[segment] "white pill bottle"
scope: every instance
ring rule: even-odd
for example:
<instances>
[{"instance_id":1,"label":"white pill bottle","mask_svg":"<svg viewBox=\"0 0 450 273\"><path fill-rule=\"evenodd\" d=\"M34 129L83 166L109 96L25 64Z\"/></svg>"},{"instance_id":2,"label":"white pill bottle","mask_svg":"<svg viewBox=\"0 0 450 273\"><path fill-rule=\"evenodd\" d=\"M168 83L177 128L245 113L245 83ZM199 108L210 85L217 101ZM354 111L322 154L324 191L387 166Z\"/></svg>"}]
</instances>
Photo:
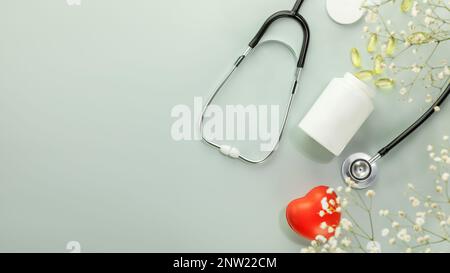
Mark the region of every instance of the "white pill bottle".
<instances>
[{"instance_id":1,"label":"white pill bottle","mask_svg":"<svg viewBox=\"0 0 450 273\"><path fill-rule=\"evenodd\" d=\"M373 100L376 94L370 87L350 73L346 73L343 78L334 78L329 84L310 110L299 124L299 127L309 136L336 156L340 155L348 144L370 115L374 110Z\"/></svg>"}]
</instances>

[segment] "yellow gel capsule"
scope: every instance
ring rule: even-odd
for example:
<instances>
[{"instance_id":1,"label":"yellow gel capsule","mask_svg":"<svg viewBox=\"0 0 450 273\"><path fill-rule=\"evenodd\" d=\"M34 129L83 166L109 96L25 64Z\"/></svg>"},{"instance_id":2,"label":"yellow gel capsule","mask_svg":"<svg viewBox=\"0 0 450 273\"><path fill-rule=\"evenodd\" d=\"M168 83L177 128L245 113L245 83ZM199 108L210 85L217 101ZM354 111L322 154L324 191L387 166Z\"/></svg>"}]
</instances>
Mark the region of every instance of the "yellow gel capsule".
<instances>
[{"instance_id":1,"label":"yellow gel capsule","mask_svg":"<svg viewBox=\"0 0 450 273\"><path fill-rule=\"evenodd\" d=\"M403 0L401 4L401 11L405 13L409 11L410 11L410 10L412 6L413 1L411 0Z\"/></svg>"},{"instance_id":2,"label":"yellow gel capsule","mask_svg":"<svg viewBox=\"0 0 450 273\"><path fill-rule=\"evenodd\" d=\"M373 77L373 72L369 70L362 70L364 71L360 71L354 74L357 78L363 81L368 81L372 79Z\"/></svg>"},{"instance_id":3,"label":"yellow gel capsule","mask_svg":"<svg viewBox=\"0 0 450 273\"><path fill-rule=\"evenodd\" d=\"M382 74L384 70L383 66L384 60L382 56L381 55L377 55L374 60L374 73L377 74Z\"/></svg>"},{"instance_id":4,"label":"yellow gel capsule","mask_svg":"<svg viewBox=\"0 0 450 273\"><path fill-rule=\"evenodd\" d=\"M388 39L388 43L386 49L386 53L388 56L392 56L394 54L396 47L396 39L392 36Z\"/></svg>"},{"instance_id":5,"label":"yellow gel capsule","mask_svg":"<svg viewBox=\"0 0 450 273\"><path fill-rule=\"evenodd\" d=\"M369 41L367 48L367 50L370 54L371 53L375 52L377 46L378 40L378 35L374 33L370 36Z\"/></svg>"},{"instance_id":6,"label":"yellow gel capsule","mask_svg":"<svg viewBox=\"0 0 450 273\"><path fill-rule=\"evenodd\" d=\"M362 63L361 61L361 57L359 52L358 49L354 48L353 48L351 50L351 57L353 66L357 68L360 68Z\"/></svg>"},{"instance_id":7,"label":"yellow gel capsule","mask_svg":"<svg viewBox=\"0 0 450 273\"><path fill-rule=\"evenodd\" d=\"M388 78L382 78L375 81L375 85L377 88L384 89L390 89L394 87L395 83L396 82L392 79Z\"/></svg>"},{"instance_id":8,"label":"yellow gel capsule","mask_svg":"<svg viewBox=\"0 0 450 273\"><path fill-rule=\"evenodd\" d=\"M419 45L424 44L430 42L430 35L426 33L422 32L415 32L407 37L407 41L412 45Z\"/></svg>"}]
</instances>

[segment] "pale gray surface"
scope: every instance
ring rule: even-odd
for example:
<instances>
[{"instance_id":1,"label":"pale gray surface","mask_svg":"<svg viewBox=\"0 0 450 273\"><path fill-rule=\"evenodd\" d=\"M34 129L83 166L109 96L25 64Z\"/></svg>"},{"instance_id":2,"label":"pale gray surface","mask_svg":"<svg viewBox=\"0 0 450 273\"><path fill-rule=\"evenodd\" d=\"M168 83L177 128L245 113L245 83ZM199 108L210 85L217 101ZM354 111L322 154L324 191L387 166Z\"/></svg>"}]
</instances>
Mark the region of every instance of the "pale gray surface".
<instances>
[{"instance_id":1,"label":"pale gray surface","mask_svg":"<svg viewBox=\"0 0 450 273\"><path fill-rule=\"evenodd\" d=\"M83 251L279 251L298 252L303 242L291 233L284 220L284 209L289 201L304 194L318 184L340 185L339 170L342 158L356 151L373 152L422 113L418 106L407 106L395 96L377 96L377 110L342 156L328 164L317 164L297 151L294 139L296 125L332 77L340 76L350 69L349 48L363 43L360 37L363 22L347 27L336 25L325 14L325 1L306 1L301 13L308 19L312 33L311 45L300 88L287 129L287 134L277 154L264 166L250 166L225 158L200 142L174 142L169 133L174 120L170 115L172 107L178 104L192 105L194 96L207 96L229 66L244 49L265 18L277 10L291 8L294 0L261 1L257 0L131 1L82 0L82 6L68 6L64 0L29 1L21 0L3 0L0 4L0 154L0 251L65 251L67 241L80 241ZM430 141L437 141L445 133L450 133L450 123L443 118L435 119L382 163L380 182L376 187L378 202L385 207L397 207L406 183L412 181L426 185L432 182L423 148ZM290 24L277 30L281 37L297 37L297 29ZM281 84L275 95L287 95L287 90ZM261 59L253 61L256 69L264 58L264 51ZM450 110L447 106L440 115L448 117ZM253 82L246 85L252 90L259 86ZM285 67L286 74L292 72L292 67Z\"/></svg>"}]
</instances>

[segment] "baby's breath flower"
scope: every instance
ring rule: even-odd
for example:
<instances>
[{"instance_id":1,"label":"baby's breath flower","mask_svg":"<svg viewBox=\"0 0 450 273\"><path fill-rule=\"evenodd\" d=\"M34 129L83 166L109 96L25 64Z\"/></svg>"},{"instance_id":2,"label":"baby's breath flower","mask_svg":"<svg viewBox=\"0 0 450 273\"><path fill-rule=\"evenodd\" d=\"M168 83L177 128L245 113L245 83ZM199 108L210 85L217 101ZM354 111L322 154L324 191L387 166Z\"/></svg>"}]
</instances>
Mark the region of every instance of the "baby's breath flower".
<instances>
[{"instance_id":1,"label":"baby's breath flower","mask_svg":"<svg viewBox=\"0 0 450 273\"><path fill-rule=\"evenodd\" d=\"M439 221L440 220L444 220L446 216L443 212L440 211L436 213L436 215Z\"/></svg>"},{"instance_id":2,"label":"baby's breath flower","mask_svg":"<svg viewBox=\"0 0 450 273\"><path fill-rule=\"evenodd\" d=\"M335 253L344 253L346 252L342 249L338 247L337 247L334 252Z\"/></svg>"},{"instance_id":3,"label":"baby's breath flower","mask_svg":"<svg viewBox=\"0 0 450 273\"><path fill-rule=\"evenodd\" d=\"M379 213L380 216L388 216L389 214L389 210L380 210Z\"/></svg>"},{"instance_id":4,"label":"baby's breath flower","mask_svg":"<svg viewBox=\"0 0 450 273\"><path fill-rule=\"evenodd\" d=\"M321 210L319 213L320 218L321 217L324 217L325 215L326 214L324 210Z\"/></svg>"},{"instance_id":5,"label":"baby's breath flower","mask_svg":"<svg viewBox=\"0 0 450 273\"><path fill-rule=\"evenodd\" d=\"M348 237L346 237L341 240L341 245L345 247L350 247L352 242Z\"/></svg>"},{"instance_id":6,"label":"baby's breath flower","mask_svg":"<svg viewBox=\"0 0 450 273\"><path fill-rule=\"evenodd\" d=\"M426 217L426 213L424 212L417 212L416 214L416 218L417 217L425 218Z\"/></svg>"},{"instance_id":7,"label":"baby's breath flower","mask_svg":"<svg viewBox=\"0 0 450 273\"><path fill-rule=\"evenodd\" d=\"M381 233L382 235L382 237L387 237L389 235L390 231L390 230L386 228L384 229L383 229Z\"/></svg>"},{"instance_id":8,"label":"baby's breath flower","mask_svg":"<svg viewBox=\"0 0 450 273\"><path fill-rule=\"evenodd\" d=\"M389 239L388 243L391 245L395 245L396 243L396 239L394 238L390 238L392 239Z\"/></svg>"},{"instance_id":9,"label":"baby's breath flower","mask_svg":"<svg viewBox=\"0 0 450 273\"><path fill-rule=\"evenodd\" d=\"M417 225L413 225L413 230L416 232L421 232L423 230L421 226Z\"/></svg>"},{"instance_id":10,"label":"baby's breath flower","mask_svg":"<svg viewBox=\"0 0 450 273\"><path fill-rule=\"evenodd\" d=\"M369 11L366 16L365 19L366 22L369 23L374 23L376 22L378 18L378 14L370 10Z\"/></svg>"},{"instance_id":11,"label":"baby's breath flower","mask_svg":"<svg viewBox=\"0 0 450 273\"><path fill-rule=\"evenodd\" d=\"M418 237L416 241L418 242L416 243L423 244L427 244L429 242L430 238L428 235L424 235L426 236L422 236Z\"/></svg>"},{"instance_id":12,"label":"baby's breath flower","mask_svg":"<svg viewBox=\"0 0 450 273\"><path fill-rule=\"evenodd\" d=\"M420 200L418 198L414 197L410 197L409 200L410 202L413 207L417 207L420 206Z\"/></svg>"},{"instance_id":13,"label":"baby's breath flower","mask_svg":"<svg viewBox=\"0 0 450 273\"><path fill-rule=\"evenodd\" d=\"M336 230L334 228L330 226L330 228L329 226L327 231L329 232L327 233L332 233Z\"/></svg>"},{"instance_id":14,"label":"baby's breath flower","mask_svg":"<svg viewBox=\"0 0 450 273\"><path fill-rule=\"evenodd\" d=\"M326 243L327 241L327 240L324 236L320 235L316 236L315 240L318 242L322 243Z\"/></svg>"},{"instance_id":15,"label":"baby's breath flower","mask_svg":"<svg viewBox=\"0 0 450 273\"><path fill-rule=\"evenodd\" d=\"M371 190L369 190L366 192L366 196L369 198L373 198L375 195L375 191Z\"/></svg>"},{"instance_id":16,"label":"baby's breath flower","mask_svg":"<svg viewBox=\"0 0 450 273\"><path fill-rule=\"evenodd\" d=\"M379 243L376 241L369 241L366 247L367 251L370 253L381 253L381 247L380 243Z\"/></svg>"},{"instance_id":17,"label":"baby's breath flower","mask_svg":"<svg viewBox=\"0 0 450 273\"><path fill-rule=\"evenodd\" d=\"M411 236L408 234L407 229L403 228L405 229L401 229L397 234L397 238L402 241L406 242L410 242L411 240Z\"/></svg>"},{"instance_id":18,"label":"baby's breath flower","mask_svg":"<svg viewBox=\"0 0 450 273\"><path fill-rule=\"evenodd\" d=\"M328 241L329 246L330 244L330 249L334 251L336 248L338 244L338 242L335 237L331 237Z\"/></svg>"},{"instance_id":19,"label":"baby's breath flower","mask_svg":"<svg viewBox=\"0 0 450 273\"><path fill-rule=\"evenodd\" d=\"M394 221L393 221L391 225L393 229L394 228L396 229L400 227L400 224L398 222Z\"/></svg>"},{"instance_id":20,"label":"baby's breath flower","mask_svg":"<svg viewBox=\"0 0 450 273\"><path fill-rule=\"evenodd\" d=\"M416 225L421 226L423 226L425 223L425 218L420 217L416 218L416 222L415 220Z\"/></svg>"},{"instance_id":21,"label":"baby's breath flower","mask_svg":"<svg viewBox=\"0 0 450 273\"><path fill-rule=\"evenodd\" d=\"M301 254L302 253L304 254L309 253L309 249L307 248L302 248L301 250Z\"/></svg>"},{"instance_id":22,"label":"baby's breath flower","mask_svg":"<svg viewBox=\"0 0 450 273\"><path fill-rule=\"evenodd\" d=\"M416 2L415 1L411 10L411 16L416 17L417 17L420 11L418 7L418 3Z\"/></svg>"},{"instance_id":23,"label":"baby's breath flower","mask_svg":"<svg viewBox=\"0 0 450 273\"><path fill-rule=\"evenodd\" d=\"M436 187L436 192L438 193L442 193L443 191L443 187L439 185L437 186Z\"/></svg>"},{"instance_id":24,"label":"baby's breath flower","mask_svg":"<svg viewBox=\"0 0 450 273\"><path fill-rule=\"evenodd\" d=\"M411 66L411 71L417 74L418 73L420 73L422 69L421 68L421 67L416 64L415 64Z\"/></svg>"},{"instance_id":25,"label":"baby's breath flower","mask_svg":"<svg viewBox=\"0 0 450 273\"><path fill-rule=\"evenodd\" d=\"M341 221L341 226L344 230L349 231L351 230L353 226L352 221L351 223L348 219L344 218Z\"/></svg>"},{"instance_id":26,"label":"baby's breath flower","mask_svg":"<svg viewBox=\"0 0 450 273\"><path fill-rule=\"evenodd\" d=\"M339 238L342 233L342 229L339 227L338 226L335 230L334 236L337 240Z\"/></svg>"},{"instance_id":27,"label":"baby's breath flower","mask_svg":"<svg viewBox=\"0 0 450 273\"><path fill-rule=\"evenodd\" d=\"M349 186L353 185L354 182L353 182L351 178L347 177L345 180L345 183Z\"/></svg>"},{"instance_id":28,"label":"baby's breath flower","mask_svg":"<svg viewBox=\"0 0 450 273\"><path fill-rule=\"evenodd\" d=\"M446 76L450 76L450 70L448 66L445 66L444 69L444 73Z\"/></svg>"}]
</instances>

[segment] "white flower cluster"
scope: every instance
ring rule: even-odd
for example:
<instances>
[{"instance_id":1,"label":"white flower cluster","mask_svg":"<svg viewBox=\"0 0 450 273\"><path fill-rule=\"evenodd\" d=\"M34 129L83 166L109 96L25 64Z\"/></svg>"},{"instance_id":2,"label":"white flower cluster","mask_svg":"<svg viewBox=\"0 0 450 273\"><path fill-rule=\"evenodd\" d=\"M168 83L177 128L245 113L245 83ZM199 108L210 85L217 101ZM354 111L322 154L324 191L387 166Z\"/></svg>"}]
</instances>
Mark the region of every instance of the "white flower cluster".
<instances>
[{"instance_id":1,"label":"white flower cluster","mask_svg":"<svg viewBox=\"0 0 450 273\"><path fill-rule=\"evenodd\" d=\"M383 228L379 233L375 232L373 227L374 215L372 207L372 203L376 194L372 189L362 193L351 188L353 181L347 180L348 187L337 187L336 192L339 196L342 209L343 217L338 227L330 227L324 221L320 227L330 232L335 232L334 236L328 240L323 236L318 236L309 247L302 249L302 253L332 253L353 252L380 253L382 249L382 243L385 242L393 248L397 248L401 251L408 253L419 252L428 253L433 252L434 246L443 246L450 250L450 196L449 177L450 164L448 164L449 136L443 136L443 143L437 151L434 145L428 145L427 151L433 163L430 170L437 175L436 182L437 186L433 195L427 195L420 191L411 183L407 184L408 193L410 193L409 202L411 206L408 210L399 210L394 213L387 209L382 209L377 213L382 221L388 221L389 225ZM353 209L359 209L367 213L370 223L363 223L353 216ZM371 230L367 231L362 227L370 225Z\"/></svg>"},{"instance_id":2,"label":"white flower cluster","mask_svg":"<svg viewBox=\"0 0 450 273\"><path fill-rule=\"evenodd\" d=\"M438 196L425 195L419 192L413 184L408 184L408 189L412 194L409 199L412 208L418 210L413 217L409 217L404 211L399 211L396 217L392 217L387 210L380 210L379 215L384 217L389 220L392 229L386 228L382 230L382 236L387 237L391 234L395 235L388 239L389 244L394 245L401 241L403 246L407 246L405 253L416 252L420 250L427 253L432 251L431 245L445 243L450 244L450 216L448 212L450 205L449 189L448 185L450 176L448 170L450 166L448 159L449 150L448 145L449 137L444 135L443 139L444 143L437 152L433 145L428 145L426 149L430 158L433 162L429 168L432 172L437 173L436 185L436 192ZM429 221L431 226L436 226L436 221L441 230L435 230L431 231L427 225Z\"/></svg>"},{"instance_id":3,"label":"white flower cluster","mask_svg":"<svg viewBox=\"0 0 450 273\"><path fill-rule=\"evenodd\" d=\"M448 43L450 39L450 2L443 0L403 0L399 1L391 0L383 1L366 1L364 8L368 11L365 19L367 24L363 28L363 34L362 38L368 41L368 52L373 62L373 68L364 68L355 74L365 81L373 79L376 87L383 89L392 88L399 83L399 94L409 103L414 101L412 89L421 83L427 92L424 99L426 103L431 104L439 93L445 88L450 77L450 71L448 59L435 59L435 55L449 50ZM395 22L404 20L398 19L396 13L391 20L384 12L385 7L400 14L399 18L405 18L410 21L402 29L395 29ZM361 69L361 60L352 64ZM411 53L413 58L406 58L407 53ZM408 72L413 73L412 77L408 76ZM436 108L437 112L441 108Z\"/></svg>"},{"instance_id":4,"label":"white flower cluster","mask_svg":"<svg viewBox=\"0 0 450 273\"><path fill-rule=\"evenodd\" d=\"M340 222L339 226L335 228L330 226L325 222L321 223L320 228L326 230L330 233L334 232L334 236L327 240L324 236L319 235L312 241L310 246L301 250L302 253L338 253L353 252L355 251L354 247L355 241L360 245L361 243L355 234L359 232L360 227L356 225L353 221L347 218L343 217ZM351 198L352 200L355 195L360 193L355 191L351 187L354 182L350 180L347 181L348 187L338 187L335 192L340 195L339 198L341 206L340 207L343 211L349 204ZM361 245L360 247L364 252L373 253L381 253L381 244L374 240L368 240L364 249ZM366 200L370 200L377 194L372 190L365 191ZM323 203L321 207L325 207Z\"/></svg>"}]
</instances>

